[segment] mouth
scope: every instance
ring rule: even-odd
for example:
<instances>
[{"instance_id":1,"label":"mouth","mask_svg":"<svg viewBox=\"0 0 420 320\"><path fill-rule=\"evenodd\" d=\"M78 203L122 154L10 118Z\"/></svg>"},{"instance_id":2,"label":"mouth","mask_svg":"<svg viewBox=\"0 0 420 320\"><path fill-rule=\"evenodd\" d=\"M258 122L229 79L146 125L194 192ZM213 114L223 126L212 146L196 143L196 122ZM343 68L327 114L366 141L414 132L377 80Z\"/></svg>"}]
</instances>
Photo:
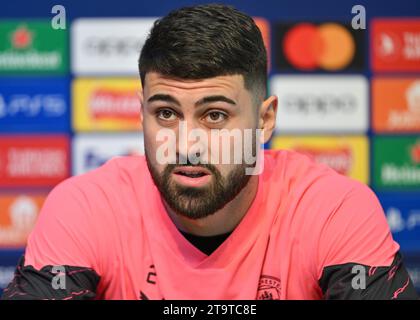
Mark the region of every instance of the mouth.
<instances>
[{"instance_id":1,"label":"mouth","mask_svg":"<svg viewBox=\"0 0 420 320\"><path fill-rule=\"evenodd\" d=\"M204 167L182 166L175 169L172 174L176 182L182 185L193 187L198 187L202 186L206 184L210 181L212 175L210 171Z\"/></svg>"}]
</instances>

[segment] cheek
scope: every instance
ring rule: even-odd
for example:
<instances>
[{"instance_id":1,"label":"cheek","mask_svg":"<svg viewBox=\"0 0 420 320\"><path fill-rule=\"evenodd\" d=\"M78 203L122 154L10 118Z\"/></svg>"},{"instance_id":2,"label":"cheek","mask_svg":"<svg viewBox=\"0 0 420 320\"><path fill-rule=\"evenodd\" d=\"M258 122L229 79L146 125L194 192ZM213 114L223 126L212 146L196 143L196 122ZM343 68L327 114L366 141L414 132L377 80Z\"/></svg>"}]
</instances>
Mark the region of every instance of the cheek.
<instances>
[{"instance_id":1,"label":"cheek","mask_svg":"<svg viewBox=\"0 0 420 320\"><path fill-rule=\"evenodd\" d=\"M253 154L253 150L257 147L256 142L256 128L252 126L248 128L239 130L239 128L234 128L229 135L213 135L209 137L208 147L208 151L210 155L209 160L213 164L217 165L219 164L233 167L240 164L244 164L247 160L249 156Z\"/></svg>"},{"instance_id":2,"label":"cheek","mask_svg":"<svg viewBox=\"0 0 420 320\"><path fill-rule=\"evenodd\" d=\"M145 155L150 166L152 167L154 172L160 175L162 174L166 166L166 165L162 164L157 157L157 150L158 144L157 146L156 141L154 138L150 139L145 139L144 143L145 145Z\"/></svg>"},{"instance_id":3,"label":"cheek","mask_svg":"<svg viewBox=\"0 0 420 320\"><path fill-rule=\"evenodd\" d=\"M144 133L144 140L145 152L149 162L153 165L154 168L162 172L167 165L176 163L176 138L175 134L171 131L167 129L162 133L161 128L152 129L146 127Z\"/></svg>"},{"instance_id":4,"label":"cheek","mask_svg":"<svg viewBox=\"0 0 420 320\"><path fill-rule=\"evenodd\" d=\"M156 134L151 130L145 126L143 131L145 146L146 144L148 149L153 148L156 143Z\"/></svg>"},{"instance_id":5,"label":"cheek","mask_svg":"<svg viewBox=\"0 0 420 320\"><path fill-rule=\"evenodd\" d=\"M158 147L161 142L156 141L156 132L150 128L148 128L145 126L143 131L144 137L145 152L151 162L155 163L156 161L156 151Z\"/></svg>"}]
</instances>

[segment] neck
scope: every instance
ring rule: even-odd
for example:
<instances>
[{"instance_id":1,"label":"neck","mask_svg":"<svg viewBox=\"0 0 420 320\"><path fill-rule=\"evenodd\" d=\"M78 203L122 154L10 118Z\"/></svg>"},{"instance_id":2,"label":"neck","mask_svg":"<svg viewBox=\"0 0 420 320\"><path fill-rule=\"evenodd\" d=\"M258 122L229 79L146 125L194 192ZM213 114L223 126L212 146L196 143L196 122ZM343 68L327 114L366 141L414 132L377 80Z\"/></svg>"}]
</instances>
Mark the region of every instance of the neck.
<instances>
[{"instance_id":1,"label":"neck","mask_svg":"<svg viewBox=\"0 0 420 320\"><path fill-rule=\"evenodd\" d=\"M234 199L227 203L224 207L213 214L201 219L191 219L180 215L174 212L164 201L164 205L171 219L178 229L191 234L201 236L211 236L230 232L237 226L248 211L255 198L258 188L258 175L253 175L247 184Z\"/></svg>"}]
</instances>

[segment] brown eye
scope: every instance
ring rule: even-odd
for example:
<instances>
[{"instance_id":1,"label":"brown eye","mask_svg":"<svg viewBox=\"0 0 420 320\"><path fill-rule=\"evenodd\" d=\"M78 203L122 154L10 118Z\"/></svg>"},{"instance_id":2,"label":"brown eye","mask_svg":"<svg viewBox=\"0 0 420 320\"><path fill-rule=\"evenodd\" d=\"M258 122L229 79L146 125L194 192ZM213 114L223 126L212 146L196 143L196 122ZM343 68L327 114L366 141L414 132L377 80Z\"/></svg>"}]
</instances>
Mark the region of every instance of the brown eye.
<instances>
[{"instance_id":1,"label":"brown eye","mask_svg":"<svg viewBox=\"0 0 420 320\"><path fill-rule=\"evenodd\" d=\"M218 123L226 119L227 117L224 113L215 111L211 112L209 112L206 117L206 121L210 122L211 123Z\"/></svg>"},{"instance_id":2,"label":"brown eye","mask_svg":"<svg viewBox=\"0 0 420 320\"><path fill-rule=\"evenodd\" d=\"M162 120L170 121L171 120L175 120L176 118L176 114L172 111L168 109L163 109L158 112L158 118Z\"/></svg>"}]
</instances>

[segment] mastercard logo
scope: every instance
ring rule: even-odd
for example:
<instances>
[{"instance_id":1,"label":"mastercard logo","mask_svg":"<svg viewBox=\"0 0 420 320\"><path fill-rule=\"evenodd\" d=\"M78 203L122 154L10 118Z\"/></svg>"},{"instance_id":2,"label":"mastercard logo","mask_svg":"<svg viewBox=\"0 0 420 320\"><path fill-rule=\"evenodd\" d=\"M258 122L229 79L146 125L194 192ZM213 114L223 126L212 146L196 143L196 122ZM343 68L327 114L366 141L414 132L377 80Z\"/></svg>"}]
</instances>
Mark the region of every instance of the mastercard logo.
<instances>
[{"instance_id":1,"label":"mastercard logo","mask_svg":"<svg viewBox=\"0 0 420 320\"><path fill-rule=\"evenodd\" d=\"M283 48L284 54L289 63L298 69L305 70L312 70L320 68L330 71L342 69L348 66L351 62L354 56L356 48L354 39L349 31L342 25L335 23L324 23L319 25L315 25L310 23L301 23L296 25L287 31L283 39Z\"/></svg>"}]
</instances>

